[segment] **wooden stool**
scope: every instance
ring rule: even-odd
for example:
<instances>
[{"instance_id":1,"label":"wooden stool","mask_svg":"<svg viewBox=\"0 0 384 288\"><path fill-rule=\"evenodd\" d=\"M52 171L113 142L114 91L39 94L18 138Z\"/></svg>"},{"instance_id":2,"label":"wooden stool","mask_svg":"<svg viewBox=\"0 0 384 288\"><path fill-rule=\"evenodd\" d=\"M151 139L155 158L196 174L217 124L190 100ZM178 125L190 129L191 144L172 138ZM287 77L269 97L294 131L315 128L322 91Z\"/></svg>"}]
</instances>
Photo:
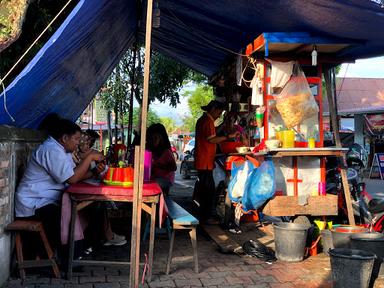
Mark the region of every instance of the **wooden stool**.
<instances>
[{"instance_id":1,"label":"wooden stool","mask_svg":"<svg viewBox=\"0 0 384 288\"><path fill-rule=\"evenodd\" d=\"M50 246L45 233L42 222L35 220L16 220L6 226L6 230L15 232L16 252L19 272L21 278L23 282L26 276L24 268L52 266L54 274L56 278L60 278L60 274L59 269L53 257L53 252ZM23 252L21 234L22 231L31 232L35 232L39 233L41 239L44 245L48 258L49 259L33 260L24 260L23 256Z\"/></svg>"}]
</instances>

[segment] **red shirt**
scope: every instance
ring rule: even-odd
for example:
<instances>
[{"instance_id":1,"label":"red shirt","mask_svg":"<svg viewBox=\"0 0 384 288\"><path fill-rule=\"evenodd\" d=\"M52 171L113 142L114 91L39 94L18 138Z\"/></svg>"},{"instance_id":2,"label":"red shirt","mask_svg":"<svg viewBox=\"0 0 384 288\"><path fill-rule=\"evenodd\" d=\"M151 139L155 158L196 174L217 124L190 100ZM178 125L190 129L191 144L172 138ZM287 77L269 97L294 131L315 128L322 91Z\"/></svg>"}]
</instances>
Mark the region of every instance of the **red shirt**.
<instances>
[{"instance_id":1,"label":"red shirt","mask_svg":"<svg viewBox=\"0 0 384 288\"><path fill-rule=\"evenodd\" d=\"M216 153L216 144L210 142L206 139L216 136L216 133L213 119L208 113L204 113L197 121L195 130L196 134L195 155L194 154L195 162L195 166L197 170L213 170L215 166L214 164L214 160Z\"/></svg>"},{"instance_id":2,"label":"red shirt","mask_svg":"<svg viewBox=\"0 0 384 288\"><path fill-rule=\"evenodd\" d=\"M153 153L152 156L153 156L152 163L152 172L151 176L153 179L158 178L163 178L167 179L172 183L174 183L175 176L176 164L175 159L171 150L170 149L166 149L159 157L156 157Z\"/></svg>"}]
</instances>

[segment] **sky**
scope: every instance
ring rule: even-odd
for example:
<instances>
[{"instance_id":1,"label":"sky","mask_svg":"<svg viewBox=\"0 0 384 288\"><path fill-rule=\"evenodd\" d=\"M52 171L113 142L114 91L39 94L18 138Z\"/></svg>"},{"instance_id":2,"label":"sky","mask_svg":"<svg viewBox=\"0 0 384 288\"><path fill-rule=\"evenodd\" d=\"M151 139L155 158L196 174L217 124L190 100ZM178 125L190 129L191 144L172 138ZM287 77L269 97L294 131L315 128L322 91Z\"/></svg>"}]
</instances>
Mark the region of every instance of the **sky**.
<instances>
[{"instance_id":1,"label":"sky","mask_svg":"<svg viewBox=\"0 0 384 288\"><path fill-rule=\"evenodd\" d=\"M189 84L185 86L184 86L179 93L180 95L180 99L179 97L180 103L176 105L178 106L176 108L172 107L168 101L164 103L160 103L159 101L156 101L150 104L150 108L154 110L160 117L166 117L173 118L176 122L177 126L182 124L182 120L184 116L188 116L190 115L190 111L188 106L188 102L187 98L182 96L185 91L190 90L194 90L194 85Z\"/></svg>"},{"instance_id":2,"label":"sky","mask_svg":"<svg viewBox=\"0 0 384 288\"><path fill-rule=\"evenodd\" d=\"M384 78L384 57L377 57L375 58L366 59L362 60L358 60L354 63L347 64L343 64L339 73L336 77L350 77L357 78L355 77L366 78ZM178 125L182 124L182 119L184 115L189 115L189 110L188 106L187 99L183 97L180 97L180 104L178 104L176 108L169 106L169 102L163 103L156 102L151 104L151 108L161 117L169 117L174 119ZM189 86L185 86L180 93L181 95L183 90L189 90L187 89L193 90L193 87Z\"/></svg>"}]
</instances>

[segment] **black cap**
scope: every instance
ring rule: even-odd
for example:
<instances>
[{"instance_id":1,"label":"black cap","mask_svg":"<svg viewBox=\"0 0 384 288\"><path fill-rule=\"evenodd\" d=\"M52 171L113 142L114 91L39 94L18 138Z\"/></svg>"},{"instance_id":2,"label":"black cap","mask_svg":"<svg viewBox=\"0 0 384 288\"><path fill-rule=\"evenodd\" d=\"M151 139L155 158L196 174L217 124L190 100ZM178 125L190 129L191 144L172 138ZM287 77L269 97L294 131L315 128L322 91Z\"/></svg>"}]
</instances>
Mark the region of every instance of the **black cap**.
<instances>
[{"instance_id":1,"label":"black cap","mask_svg":"<svg viewBox=\"0 0 384 288\"><path fill-rule=\"evenodd\" d=\"M224 110L225 106L224 103L221 102L216 100L211 100L208 105L202 106L201 107L202 110L204 111L208 111L212 109L212 108Z\"/></svg>"}]
</instances>

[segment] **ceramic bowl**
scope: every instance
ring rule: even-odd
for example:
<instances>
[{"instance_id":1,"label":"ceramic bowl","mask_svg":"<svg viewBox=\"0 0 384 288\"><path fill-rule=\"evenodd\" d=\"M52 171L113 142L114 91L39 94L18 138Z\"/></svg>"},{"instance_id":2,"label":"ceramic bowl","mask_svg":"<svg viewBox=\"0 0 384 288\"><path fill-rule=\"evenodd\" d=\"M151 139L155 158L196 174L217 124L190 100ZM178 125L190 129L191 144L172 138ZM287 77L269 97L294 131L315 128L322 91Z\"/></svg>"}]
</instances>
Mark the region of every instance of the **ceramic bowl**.
<instances>
[{"instance_id":1,"label":"ceramic bowl","mask_svg":"<svg viewBox=\"0 0 384 288\"><path fill-rule=\"evenodd\" d=\"M240 146L242 147L236 147L236 151L239 153L246 153L250 151L250 148L245 146Z\"/></svg>"},{"instance_id":2,"label":"ceramic bowl","mask_svg":"<svg viewBox=\"0 0 384 288\"><path fill-rule=\"evenodd\" d=\"M280 140L270 139L272 140L267 140L266 139L265 144L268 149L274 149L279 148L280 144Z\"/></svg>"}]
</instances>

